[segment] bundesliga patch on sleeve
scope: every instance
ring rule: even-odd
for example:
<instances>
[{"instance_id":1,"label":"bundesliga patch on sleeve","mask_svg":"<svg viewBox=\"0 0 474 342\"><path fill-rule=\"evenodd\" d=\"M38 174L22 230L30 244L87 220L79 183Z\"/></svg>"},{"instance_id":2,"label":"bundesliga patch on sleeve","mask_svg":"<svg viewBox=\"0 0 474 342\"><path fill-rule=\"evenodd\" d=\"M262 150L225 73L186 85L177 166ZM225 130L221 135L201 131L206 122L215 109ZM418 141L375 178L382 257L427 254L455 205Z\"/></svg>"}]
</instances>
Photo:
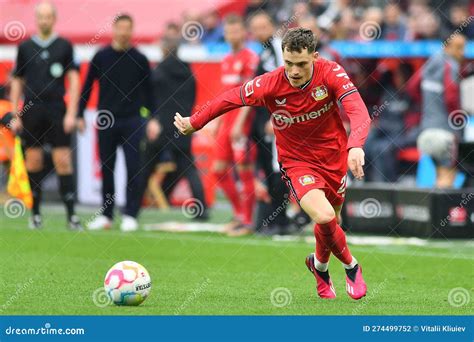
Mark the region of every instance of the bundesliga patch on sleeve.
<instances>
[{"instance_id":1,"label":"bundesliga patch on sleeve","mask_svg":"<svg viewBox=\"0 0 474 342\"><path fill-rule=\"evenodd\" d=\"M311 175L306 175L299 177L299 181L302 186L310 185L315 183L315 178Z\"/></svg>"}]
</instances>

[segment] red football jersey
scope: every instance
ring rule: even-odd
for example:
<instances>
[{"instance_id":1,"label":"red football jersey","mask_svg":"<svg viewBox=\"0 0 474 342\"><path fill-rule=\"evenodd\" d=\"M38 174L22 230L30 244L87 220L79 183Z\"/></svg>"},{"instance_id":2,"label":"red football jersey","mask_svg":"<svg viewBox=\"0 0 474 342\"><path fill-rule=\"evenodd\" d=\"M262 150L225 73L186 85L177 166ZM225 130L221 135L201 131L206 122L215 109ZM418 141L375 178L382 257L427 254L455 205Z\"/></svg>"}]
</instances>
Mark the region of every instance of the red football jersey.
<instances>
[{"instance_id":1,"label":"red football jersey","mask_svg":"<svg viewBox=\"0 0 474 342\"><path fill-rule=\"evenodd\" d=\"M237 52L229 54L223 59L221 66L221 82L224 86L224 90L239 86L253 78L259 61L258 55L248 48L244 48Z\"/></svg>"},{"instance_id":2,"label":"red football jersey","mask_svg":"<svg viewBox=\"0 0 474 342\"><path fill-rule=\"evenodd\" d=\"M313 64L313 76L302 88L295 88L290 85L283 67L257 77L242 86L230 90L213 100L209 106L191 116L191 124L194 128L199 129L212 119L232 109L242 106L265 106L271 114L276 140L279 162L287 167L300 163L308 163L317 168L321 168L328 171L343 171L347 169L347 150L352 147L362 147L367 136L370 125L370 119L367 110L355 87L342 67L334 62L319 58ZM351 134L348 140L339 112L338 103L342 103L351 121Z\"/></svg>"}]
</instances>

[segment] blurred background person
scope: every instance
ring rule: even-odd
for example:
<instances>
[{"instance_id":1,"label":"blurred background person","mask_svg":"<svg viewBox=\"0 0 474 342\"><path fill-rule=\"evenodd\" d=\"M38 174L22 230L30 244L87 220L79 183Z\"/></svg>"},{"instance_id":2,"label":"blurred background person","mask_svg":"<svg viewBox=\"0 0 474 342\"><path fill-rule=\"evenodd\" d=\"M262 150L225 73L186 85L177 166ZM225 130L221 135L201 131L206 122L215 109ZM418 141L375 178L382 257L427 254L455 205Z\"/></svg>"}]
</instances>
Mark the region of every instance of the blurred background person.
<instances>
[{"instance_id":1,"label":"blurred background person","mask_svg":"<svg viewBox=\"0 0 474 342\"><path fill-rule=\"evenodd\" d=\"M461 130L457 128L453 122L453 113L461 109L460 98L460 65L464 57L466 38L461 34L457 34L446 39L443 51L430 58L423 67L421 79L422 107L421 132L417 144L421 152L432 157L436 167L436 188L447 188L452 187L456 173L457 145L461 137Z\"/></svg>"},{"instance_id":2,"label":"blurred background person","mask_svg":"<svg viewBox=\"0 0 474 342\"><path fill-rule=\"evenodd\" d=\"M413 75L413 68L408 63L402 63L393 71L388 71L381 84L384 90L381 96L379 103L372 114L373 118L372 125L365 147L366 159L366 180L377 182L396 182L399 174L399 168L397 154L400 150L409 146L415 146L418 133L417 126L410 129L407 126L407 118L414 106L411 98L405 86L410 77Z\"/></svg>"},{"instance_id":3,"label":"blurred background person","mask_svg":"<svg viewBox=\"0 0 474 342\"><path fill-rule=\"evenodd\" d=\"M196 213L196 219L208 219L208 212L202 183L195 165L195 160L191 150L191 136L177 135L173 120L176 111L182 112L191 115L196 96L196 81L189 64L181 60L178 56L178 49L181 38L181 32L179 26L173 22L167 25L161 41L161 47L165 57L152 72L152 78L154 93L154 98L156 110L153 117L147 124L147 133L148 141L144 155L143 165L144 185L141 191L143 193L146 187L147 181L155 169L156 165L161 162L173 162L176 166L175 170L166 174L162 184L165 195L169 198L176 184L183 178L188 179L193 196L199 203L200 210Z\"/></svg>"},{"instance_id":4,"label":"blurred background person","mask_svg":"<svg viewBox=\"0 0 474 342\"><path fill-rule=\"evenodd\" d=\"M69 41L57 35L54 31L57 16L55 7L51 3L41 2L35 7L36 22L38 33L21 44L18 49L17 59L12 81L10 94L13 107L14 118L11 124L12 130L17 134L21 132L22 141L25 153L25 163L33 196L32 216L30 220L30 228L35 229L43 227L40 209L42 194L42 180L47 175L43 172L44 164L44 147L49 144L52 148L52 157L55 169L59 179L59 186L61 198L66 208L68 227L73 230L82 230L79 217L75 214L74 203L76 194L74 182L71 149L71 135L76 126L77 106L80 88L78 68L73 59L73 47ZM68 93L69 100L66 106L63 98L65 94L65 81L66 77L69 85ZM20 98L24 95L24 108L20 110Z\"/></svg>"},{"instance_id":5,"label":"blurred background person","mask_svg":"<svg viewBox=\"0 0 474 342\"><path fill-rule=\"evenodd\" d=\"M127 173L126 196L126 205L123 212L120 228L123 231L133 231L138 229L137 215L141 204L140 191L141 174L140 153L140 144L144 135L145 121L140 112L153 112L154 103L151 79L151 73L148 59L131 44L133 29L133 20L128 14L121 14L115 18L113 25L113 38L112 43L97 52L90 63L86 81L83 87L80 104L80 128L84 129L83 114L90 96L93 84L96 79L99 84L99 101L97 118L99 153L101 162L103 214L97 217L88 225L88 229L95 230L109 228L113 220L115 194L114 173L117 150L120 145L124 151ZM106 122L107 126L100 123Z\"/></svg>"},{"instance_id":6,"label":"blurred background person","mask_svg":"<svg viewBox=\"0 0 474 342\"><path fill-rule=\"evenodd\" d=\"M254 175L254 166L256 155L256 148L249 137L251 126L251 117L254 113L249 106L241 109L235 110L220 118L215 141L215 160L213 168L218 185L223 191L232 206L234 218L226 229L230 235L234 236L252 233L252 219L255 202ZM226 42L230 45L232 52L222 60L222 82L224 90L230 89L241 85L254 77L259 57L251 50L245 47L247 32L242 17L233 14L227 16L224 21L224 31ZM231 132L238 116L244 117L244 137L236 140L231 136ZM242 192L237 191L236 182L233 175L235 165L242 187Z\"/></svg>"}]
</instances>

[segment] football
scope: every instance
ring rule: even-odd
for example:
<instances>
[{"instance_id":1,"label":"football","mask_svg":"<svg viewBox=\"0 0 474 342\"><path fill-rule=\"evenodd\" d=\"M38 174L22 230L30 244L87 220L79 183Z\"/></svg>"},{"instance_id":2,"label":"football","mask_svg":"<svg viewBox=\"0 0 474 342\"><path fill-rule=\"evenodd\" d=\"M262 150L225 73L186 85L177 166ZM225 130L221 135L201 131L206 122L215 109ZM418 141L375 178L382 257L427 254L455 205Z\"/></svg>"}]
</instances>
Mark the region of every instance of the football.
<instances>
[{"instance_id":1,"label":"football","mask_svg":"<svg viewBox=\"0 0 474 342\"><path fill-rule=\"evenodd\" d=\"M133 261L122 261L112 266L105 276L104 285L105 291L109 297L116 305L137 306L141 304L148 296L151 290L151 279L147 270L141 265Z\"/></svg>"}]
</instances>

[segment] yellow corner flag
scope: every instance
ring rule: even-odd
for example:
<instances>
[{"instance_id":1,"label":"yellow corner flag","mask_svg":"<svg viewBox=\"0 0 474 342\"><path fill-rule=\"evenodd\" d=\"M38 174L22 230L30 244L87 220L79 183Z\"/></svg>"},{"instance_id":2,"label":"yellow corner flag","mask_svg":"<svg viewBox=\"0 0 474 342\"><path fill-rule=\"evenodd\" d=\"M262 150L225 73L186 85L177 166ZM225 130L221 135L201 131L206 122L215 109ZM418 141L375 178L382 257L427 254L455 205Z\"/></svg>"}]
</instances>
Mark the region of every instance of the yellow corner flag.
<instances>
[{"instance_id":1,"label":"yellow corner flag","mask_svg":"<svg viewBox=\"0 0 474 342\"><path fill-rule=\"evenodd\" d=\"M15 143L14 152L10 167L10 170L7 188L8 193L12 196L22 200L25 205L28 209L31 209L33 204L33 199L28 177L24 161L20 138L16 136Z\"/></svg>"}]
</instances>

